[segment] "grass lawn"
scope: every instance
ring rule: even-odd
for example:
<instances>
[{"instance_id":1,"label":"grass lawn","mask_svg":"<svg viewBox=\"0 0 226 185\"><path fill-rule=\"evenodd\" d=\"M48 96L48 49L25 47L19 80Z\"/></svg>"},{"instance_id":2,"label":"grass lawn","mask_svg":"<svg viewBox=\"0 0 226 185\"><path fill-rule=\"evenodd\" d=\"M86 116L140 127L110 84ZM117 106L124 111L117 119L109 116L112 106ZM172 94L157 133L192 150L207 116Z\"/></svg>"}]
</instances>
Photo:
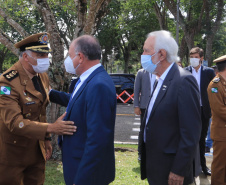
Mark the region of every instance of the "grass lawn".
<instances>
[{"instance_id":1,"label":"grass lawn","mask_svg":"<svg viewBox=\"0 0 226 185\"><path fill-rule=\"evenodd\" d=\"M148 185L147 181L141 181L140 178L140 171L139 164L137 158L137 145L122 145L116 144L115 146L116 150L115 154L116 160L116 177L114 182L109 185ZM65 185L63 178L63 176L62 163L58 161L51 161L51 160L47 162L46 167L46 177L44 185Z\"/></svg>"}]
</instances>

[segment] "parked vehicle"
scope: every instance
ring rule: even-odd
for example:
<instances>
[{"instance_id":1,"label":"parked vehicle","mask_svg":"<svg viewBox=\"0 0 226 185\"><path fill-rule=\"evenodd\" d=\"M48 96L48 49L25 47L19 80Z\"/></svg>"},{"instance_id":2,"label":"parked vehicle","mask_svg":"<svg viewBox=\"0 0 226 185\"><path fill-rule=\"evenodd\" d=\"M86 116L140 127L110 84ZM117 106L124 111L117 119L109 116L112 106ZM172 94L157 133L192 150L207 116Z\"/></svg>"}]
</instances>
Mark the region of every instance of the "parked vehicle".
<instances>
[{"instance_id":1,"label":"parked vehicle","mask_svg":"<svg viewBox=\"0 0 226 185\"><path fill-rule=\"evenodd\" d=\"M116 93L119 95L120 94L125 90L131 95L132 95L134 91L134 87L135 75L133 74L112 74L114 73L108 75L112 76L111 77L114 83L116 89ZM125 94L123 96L122 94L122 99L125 100L129 97ZM131 98L128 102L128 103L132 103L132 102ZM121 102L120 99L119 102Z\"/></svg>"}]
</instances>

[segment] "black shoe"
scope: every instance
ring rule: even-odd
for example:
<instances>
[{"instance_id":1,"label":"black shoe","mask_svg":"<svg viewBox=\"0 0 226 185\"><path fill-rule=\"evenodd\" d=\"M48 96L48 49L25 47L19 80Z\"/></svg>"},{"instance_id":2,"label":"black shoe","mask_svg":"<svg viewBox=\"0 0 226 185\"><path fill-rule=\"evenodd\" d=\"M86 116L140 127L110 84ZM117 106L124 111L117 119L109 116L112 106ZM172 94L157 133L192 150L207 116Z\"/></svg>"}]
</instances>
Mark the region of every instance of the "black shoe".
<instances>
[{"instance_id":1,"label":"black shoe","mask_svg":"<svg viewBox=\"0 0 226 185\"><path fill-rule=\"evenodd\" d=\"M202 169L203 173L207 176L211 176L211 170L207 167L206 167Z\"/></svg>"},{"instance_id":2,"label":"black shoe","mask_svg":"<svg viewBox=\"0 0 226 185\"><path fill-rule=\"evenodd\" d=\"M205 149L205 153L209 153L210 152L210 148L206 146Z\"/></svg>"}]
</instances>

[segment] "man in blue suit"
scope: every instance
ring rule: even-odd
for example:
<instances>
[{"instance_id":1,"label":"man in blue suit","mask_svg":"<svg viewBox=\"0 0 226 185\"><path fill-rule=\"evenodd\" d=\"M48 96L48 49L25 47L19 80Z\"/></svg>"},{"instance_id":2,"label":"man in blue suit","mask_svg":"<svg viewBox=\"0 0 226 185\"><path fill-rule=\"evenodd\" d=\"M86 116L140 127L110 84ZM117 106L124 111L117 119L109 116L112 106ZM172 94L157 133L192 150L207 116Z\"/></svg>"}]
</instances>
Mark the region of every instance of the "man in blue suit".
<instances>
[{"instance_id":1,"label":"man in blue suit","mask_svg":"<svg viewBox=\"0 0 226 185\"><path fill-rule=\"evenodd\" d=\"M116 112L116 94L114 85L110 77L101 65L99 61L101 57L101 49L98 41L93 36L85 35L76 39L70 44L69 55L65 61L65 67L68 72L79 75L79 79L75 86L74 90L71 95L66 93L53 90L50 93L52 100L63 97L68 101L67 112L65 119L73 121L77 127L77 132L69 137L63 134L62 143L62 154L64 178L67 185L106 185L110 183L114 180L115 174L114 138L114 131Z\"/></svg>"},{"instance_id":2,"label":"man in blue suit","mask_svg":"<svg viewBox=\"0 0 226 185\"><path fill-rule=\"evenodd\" d=\"M141 57L141 63L144 69L157 76L156 82L153 87L153 91L145 114L143 127L141 130L143 138L142 137L141 154L141 178L143 179L147 178L150 185L187 185L193 182L195 172L193 171L193 167L201 131L201 124L199 98L199 93L197 83L194 77L188 72L180 67L174 62L179 60L177 55L178 47L176 42L168 31L160 30L162 31L150 32L143 46L143 54Z\"/></svg>"}]
</instances>

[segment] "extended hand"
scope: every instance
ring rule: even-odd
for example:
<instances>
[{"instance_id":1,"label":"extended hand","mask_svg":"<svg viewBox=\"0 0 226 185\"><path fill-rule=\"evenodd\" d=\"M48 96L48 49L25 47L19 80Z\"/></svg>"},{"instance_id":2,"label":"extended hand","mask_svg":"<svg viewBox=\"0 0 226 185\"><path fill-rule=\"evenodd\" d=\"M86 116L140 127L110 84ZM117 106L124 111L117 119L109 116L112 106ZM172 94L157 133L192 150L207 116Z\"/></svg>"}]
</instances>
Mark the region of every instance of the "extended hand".
<instances>
[{"instance_id":1,"label":"extended hand","mask_svg":"<svg viewBox=\"0 0 226 185\"><path fill-rule=\"evenodd\" d=\"M46 160L49 160L52 154L52 146L50 141L45 141L45 146L46 156Z\"/></svg>"},{"instance_id":2,"label":"extended hand","mask_svg":"<svg viewBox=\"0 0 226 185\"><path fill-rule=\"evenodd\" d=\"M75 133L77 128L78 127L74 126L74 122L72 121L63 121L64 116L65 118L66 113L66 112L58 118L55 123L51 124L48 125L47 130L48 133L54 133L58 135L73 135L74 131Z\"/></svg>"},{"instance_id":3,"label":"extended hand","mask_svg":"<svg viewBox=\"0 0 226 185\"><path fill-rule=\"evenodd\" d=\"M168 185L183 185L184 177L178 175L171 172L170 172L168 180Z\"/></svg>"}]
</instances>

